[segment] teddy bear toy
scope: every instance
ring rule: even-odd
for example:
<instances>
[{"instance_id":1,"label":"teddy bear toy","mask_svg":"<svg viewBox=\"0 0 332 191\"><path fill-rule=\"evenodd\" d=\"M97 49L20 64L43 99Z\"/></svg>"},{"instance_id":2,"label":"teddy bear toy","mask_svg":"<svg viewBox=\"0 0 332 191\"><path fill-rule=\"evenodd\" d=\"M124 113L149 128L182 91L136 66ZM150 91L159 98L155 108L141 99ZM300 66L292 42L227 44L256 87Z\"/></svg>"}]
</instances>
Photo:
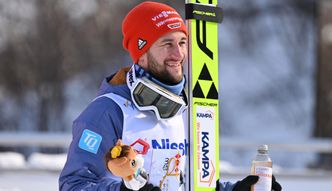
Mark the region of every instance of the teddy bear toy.
<instances>
[{"instance_id":1,"label":"teddy bear toy","mask_svg":"<svg viewBox=\"0 0 332 191\"><path fill-rule=\"evenodd\" d=\"M144 161L143 157L134 150L131 146L122 144L122 141L119 139L114 147L113 147L106 153L105 157L106 165L109 171L114 175L122 178L125 186L129 189L134 190L138 190L146 184L148 177L143 167Z\"/></svg>"}]
</instances>

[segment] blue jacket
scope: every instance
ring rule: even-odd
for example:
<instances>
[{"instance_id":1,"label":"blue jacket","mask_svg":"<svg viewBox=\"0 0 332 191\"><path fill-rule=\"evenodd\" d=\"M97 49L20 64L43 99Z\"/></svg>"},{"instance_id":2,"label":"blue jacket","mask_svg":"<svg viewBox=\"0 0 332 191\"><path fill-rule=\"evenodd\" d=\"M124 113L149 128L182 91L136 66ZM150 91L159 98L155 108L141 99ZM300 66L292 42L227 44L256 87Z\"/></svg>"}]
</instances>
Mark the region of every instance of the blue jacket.
<instances>
[{"instance_id":1,"label":"blue jacket","mask_svg":"<svg viewBox=\"0 0 332 191\"><path fill-rule=\"evenodd\" d=\"M72 141L69 148L67 159L67 161L59 177L59 191L66 191L120 191L121 179L112 175L106 168L104 157L106 152L115 145L117 140L122 138L123 122L123 115L119 106L112 100L106 97L102 97L90 103L87 107L78 117L73 123L72 134ZM126 84L120 85L112 85L108 83L110 78L103 80L99 93L101 95L112 92L121 96L131 101L130 91ZM233 185L229 182L224 183L220 183L221 191L228 191L232 190Z\"/></svg>"}]
</instances>

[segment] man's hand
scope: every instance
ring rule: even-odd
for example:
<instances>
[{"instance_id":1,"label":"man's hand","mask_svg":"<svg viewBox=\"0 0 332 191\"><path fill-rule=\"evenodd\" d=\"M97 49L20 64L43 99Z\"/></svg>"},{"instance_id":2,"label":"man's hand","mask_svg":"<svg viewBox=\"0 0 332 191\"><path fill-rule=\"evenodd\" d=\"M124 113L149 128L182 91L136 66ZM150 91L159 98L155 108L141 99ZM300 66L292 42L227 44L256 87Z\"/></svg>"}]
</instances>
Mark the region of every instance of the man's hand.
<instances>
[{"instance_id":1,"label":"man's hand","mask_svg":"<svg viewBox=\"0 0 332 191\"><path fill-rule=\"evenodd\" d=\"M252 185L253 185L258 182L259 177L254 175L250 175L248 176L242 180L237 182L234 187L233 190L234 191L250 191ZM281 191L282 189L281 185L277 182L275 177L276 176L272 175L272 190L275 191Z\"/></svg>"},{"instance_id":2,"label":"man's hand","mask_svg":"<svg viewBox=\"0 0 332 191\"><path fill-rule=\"evenodd\" d=\"M277 182L275 177L276 176L272 175L272 190L275 191L281 191L282 190L282 186Z\"/></svg>"},{"instance_id":3,"label":"man's hand","mask_svg":"<svg viewBox=\"0 0 332 191\"><path fill-rule=\"evenodd\" d=\"M251 186L255 184L259 179L259 177L254 175L250 175L248 176L242 180L237 182L234 187L233 190L234 191L250 191Z\"/></svg>"},{"instance_id":4,"label":"man's hand","mask_svg":"<svg viewBox=\"0 0 332 191\"><path fill-rule=\"evenodd\" d=\"M141 191L160 191L162 190L158 187L151 185L153 184L146 183L143 187L138 190ZM122 183L120 189L120 191L134 191L132 190L127 188L124 184L125 183Z\"/></svg>"}]
</instances>

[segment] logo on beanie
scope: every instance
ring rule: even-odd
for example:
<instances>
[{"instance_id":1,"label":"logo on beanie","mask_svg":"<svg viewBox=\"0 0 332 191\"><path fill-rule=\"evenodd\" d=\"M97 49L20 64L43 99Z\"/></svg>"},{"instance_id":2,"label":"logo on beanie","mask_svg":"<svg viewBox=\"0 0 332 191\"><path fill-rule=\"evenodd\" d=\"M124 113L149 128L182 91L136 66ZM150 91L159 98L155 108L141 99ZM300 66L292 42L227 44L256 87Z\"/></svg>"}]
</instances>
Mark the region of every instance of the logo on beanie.
<instances>
[{"instance_id":1,"label":"logo on beanie","mask_svg":"<svg viewBox=\"0 0 332 191\"><path fill-rule=\"evenodd\" d=\"M164 17L165 18L169 16L170 15L179 15L176 11L172 11L170 10L168 11L163 11L156 15L152 17L152 20L155 21Z\"/></svg>"},{"instance_id":2,"label":"logo on beanie","mask_svg":"<svg viewBox=\"0 0 332 191\"><path fill-rule=\"evenodd\" d=\"M168 26L167 24L168 28L172 29L176 29L181 27L181 22L177 22L177 23L168 24Z\"/></svg>"},{"instance_id":3,"label":"logo on beanie","mask_svg":"<svg viewBox=\"0 0 332 191\"><path fill-rule=\"evenodd\" d=\"M147 41L139 38L138 41L138 49L141 50L147 43Z\"/></svg>"}]
</instances>

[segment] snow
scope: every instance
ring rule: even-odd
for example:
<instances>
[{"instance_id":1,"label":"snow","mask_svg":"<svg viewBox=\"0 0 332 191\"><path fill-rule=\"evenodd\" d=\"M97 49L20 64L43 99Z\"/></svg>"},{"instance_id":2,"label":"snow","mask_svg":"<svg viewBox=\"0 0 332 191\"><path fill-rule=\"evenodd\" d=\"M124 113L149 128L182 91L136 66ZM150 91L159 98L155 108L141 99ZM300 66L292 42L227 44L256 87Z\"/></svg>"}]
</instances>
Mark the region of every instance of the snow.
<instances>
[{"instance_id":1,"label":"snow","mask_svg":"<svg viewBox=\"0 0 332 191\"><path fill-rule=\"evenodd\" d=\"M28 158L27 165L31 168L35 169L50 170L61 170L65 164L67 155L65 154L48 154L38 153L34 153Z\"/></svg>"},{"instance_id":2,"label":"snow","mask_svg":"<svg viewBox=\"0 0 332 191\"><path fill-rule=\"evenodd\" d=\"M21 153L11 152L0 152L0 170L4 170L9 171L14 170L41 170L60 171L63 167L66 161L67 155L66 153L60 154L47 154L41 153L35 152L37 153L33 153L26 159Z\"/></svg>"},{"instance_id":3,"label":"snow","mask_svg":"<svg viewBox=\"0 0 332 191\"><path fill-rule=\"evenodd\" d=\"M46 191L44 190L51 191L55 191L59 190L58 187L57 176L58 178L58 173L43 171L14 171L4 172L0 171L0 191Z\"/></svg>"},{"instance_id":4,"label":"snow","mask_svg":"<svg viewBox=\"0 0 332 191\"><path fill-rule=\"evenodd\" d=\"M26 164L25 165L25 160L23 155L19 153L11 152L2 152L4 153L0 153L0 169L15 169L24 168Z\"/></svg>"}]
</instances>

